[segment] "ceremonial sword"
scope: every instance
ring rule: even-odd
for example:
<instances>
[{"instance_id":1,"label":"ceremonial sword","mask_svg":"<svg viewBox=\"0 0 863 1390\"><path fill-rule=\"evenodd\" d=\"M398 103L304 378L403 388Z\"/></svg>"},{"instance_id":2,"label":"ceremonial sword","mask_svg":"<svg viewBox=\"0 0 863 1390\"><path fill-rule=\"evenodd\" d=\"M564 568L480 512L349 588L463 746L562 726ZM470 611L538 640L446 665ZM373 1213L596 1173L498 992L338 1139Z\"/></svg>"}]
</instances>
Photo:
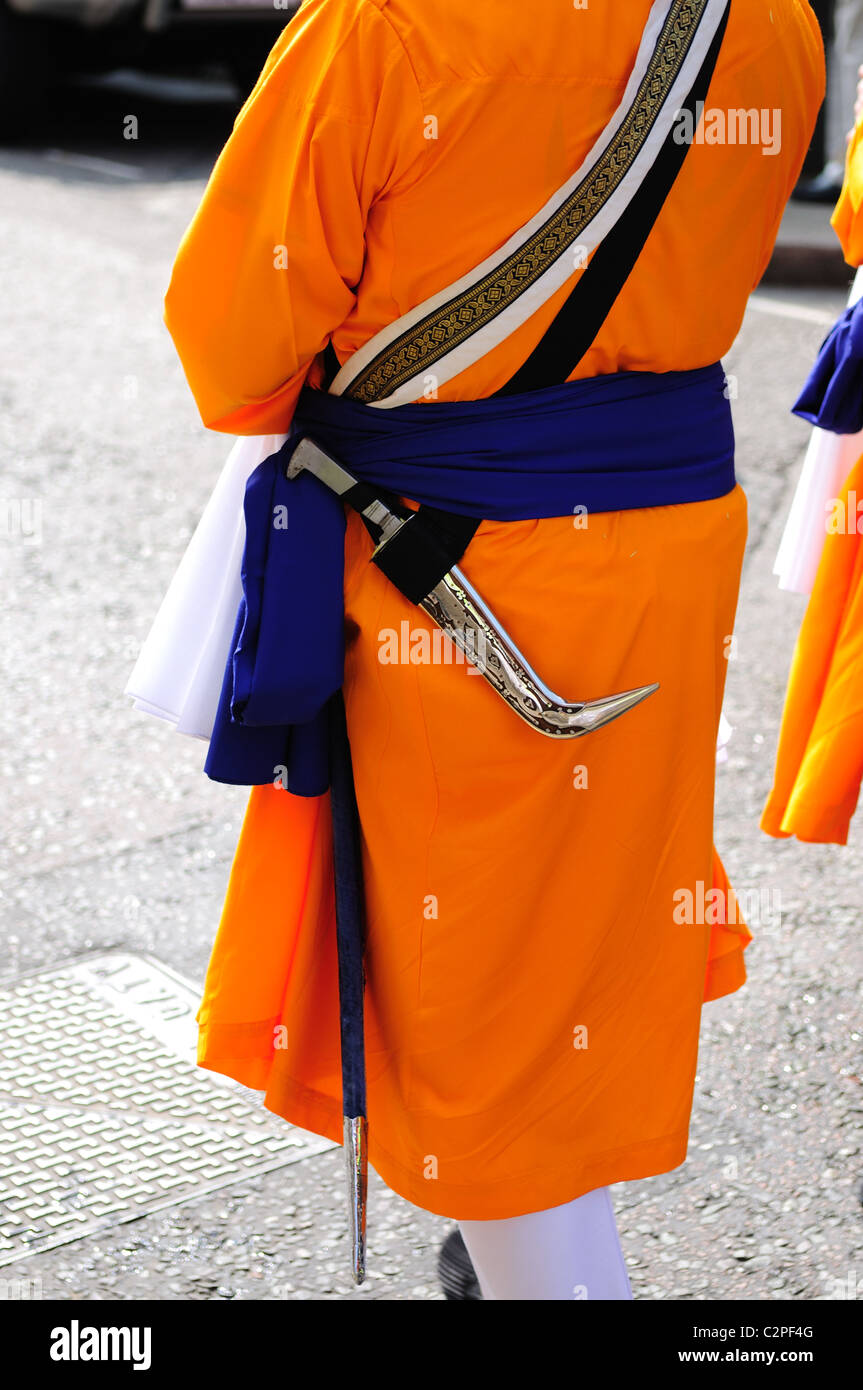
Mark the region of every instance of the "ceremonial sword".
<instances>
[{"instance_id":1,"label":"ceremonial sword","mask_svg":"<svg viewBox=\"0 0 863 1390\"><path fill-rule=\"evenodd\" d=\"M285 472L290 480L307 471L359 512L376 545L371 559L411 601L417 604L480 672L510 708L534 729L551 738L575 738L604 727L658 690L658 683L599 699L569 703L554 693L538 676L473 585L418 520L420 513L404 507L395 496L386 501L375 489L357 479L310 438L305 436L290 453ZM364 916L359 822L342 694L337 691L330 708L331 798L333 829L343 1100L343 1138L348 1183L351 1267L355 1284L365 1279L368 1155L363 1024L364 971L363 966ZM411 563L415 549L421 552L420 564Z\"/></svg>"},{"instance_id":2,"label":"ceremonial sword","mask_svg":"<svg viewBox=\"0 0 863 1390\"><path fill-rule=\"evenodd\" d=\"M509 707L535 730L551 738L575 738L596 731L620 717L660 688L657 683L589 701L567 702L552 691L540 678L458 565L451 565L424 594L416 594L403 587L404 549L424 541L416 520L421 513L403 507L394 499L385 502L372 487L359 481L309 437L304 437L292 451L285 472L290 480L306 470L359 512L376 542L371 559L403 593L419 606L478 670ZM399 550L399 564L395 563L395 551Z\"/></svg>"}]
</instances>

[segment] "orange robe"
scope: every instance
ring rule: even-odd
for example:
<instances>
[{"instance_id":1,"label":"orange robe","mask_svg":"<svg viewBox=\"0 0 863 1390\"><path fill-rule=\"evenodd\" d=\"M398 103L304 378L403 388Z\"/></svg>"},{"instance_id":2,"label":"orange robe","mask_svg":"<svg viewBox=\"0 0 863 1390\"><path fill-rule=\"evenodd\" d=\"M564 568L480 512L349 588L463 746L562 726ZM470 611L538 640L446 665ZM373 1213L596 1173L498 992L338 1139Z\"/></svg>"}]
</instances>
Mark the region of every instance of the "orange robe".
<instances>
[{"instance_id":1,"label":"orange robe","mask_svg":"<svg viewBox=\"0 0 863 1390\"><path fill-rule=\"evenodd\" d=\"M833 515L823 517L827 534L815 581L795 648L782 720L773 786L762 816L761 828L776 839L794 836L805 842L846 844L863 777L863 505L863 458L859 459L844 483ZM849 265L863 265L863 127L860 123L848 151L845 182L832 221Z\"/></svg>"},{"instance_id":2,"label":"orange robe","mask_svg":"<svg viewBox=\"0 0 863 1390\"><path fill-rule=\"evenodd\" d=\"M346 541L345 604L349 635L345 693L361 820L368 914L366 1028L371 1163L388 1184L418 1206L460 1219L507 1217L563 1203L596 1186L668 1170L685 1159L702 1003L741 986L747 927L704 905L704 893L728 887L712 846L715 746L746 531L746 502L740 488L713 502L593 515L584 529L569 518L480 525L463 566L546 681L569 698L587 699L658 680L662 691L616 724L573 744L541 738L464 666L382 662L383 635L432 627L369 562L370 539L352 514ZM249 435L286 429L303 381L322 382L321 351L330 337L341 363L381 328L476 265L534 213L580 164L621 99L651 0L575 8L554 1L446 0L429 7L398 0L308 0L277 44L240 115L177 257L165 311L205 425ZM824 90L823 51L815 18L802 0L735 2L708 105L781 113L781 141L772 155L755 146L696 142L638 265L575 377L632 369L660 372L709 365L730 348L767 262L786 200L798 174ZM199 1061L265 1092L265 1105L301 1126L341 1139L341 1097L327 797L304 801L271 786L253 790L201 1004ZM440 389L441 400L488 397L524 361L566 295L566 288L509 339Z\"/></svg>"}]
</instances>

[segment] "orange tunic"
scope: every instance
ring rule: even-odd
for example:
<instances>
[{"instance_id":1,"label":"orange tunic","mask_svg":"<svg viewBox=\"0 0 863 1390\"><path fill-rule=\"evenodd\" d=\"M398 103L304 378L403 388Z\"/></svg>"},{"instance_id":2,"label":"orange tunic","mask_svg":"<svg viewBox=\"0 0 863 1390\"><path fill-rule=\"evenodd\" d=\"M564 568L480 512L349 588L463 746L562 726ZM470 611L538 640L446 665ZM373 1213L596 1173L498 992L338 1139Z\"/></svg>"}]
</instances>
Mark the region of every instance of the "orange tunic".
<instances>
[{"instance_id":1,"label":"orange tunic","mask_svg":"<svg viewBox=\"0 0 863 1390\"><path fill-rule=\"evenodd\" d=\"M863 777L863 534L863 458L859 459L845 481L834 513L823 520L828 530L816 578L795 648L782 720L773 786L762 816L761 829L778 839L794 836L805 842L846 844ZM863 265L863 124L858 124L848 152L843 190L832 220L849 265Z\"/></svg>"},{"instance_id":2,"label":"orange tunic","mask_svg":"<svg viewBox=\"0 0 863 1390\"><path fill-rule=\"evenodd\" d=\"M521 723L466 666L381 661L385 634L432 627L368 562L371 542L355 516L349 517L344 591L349 637L345 692L362 828L368 914L367 1013L370 1161L391 1187L420 1206L458 1219L506 1217L563 1203L596 1186L667 1170L685 1158L702 1001L740 987L747 928L703 903L713 886L729 895L712 843L714 752L746 530L745 500L740 488L713 502L593 515L584 529L568 518L480 525L464 567L547 682L569 698L587 699L658 680L662 691L616 724L573 744L546 740ZM468 271L537 211L578 166L619 103L650 8L650 0L576 8L553 1L413 4L406 0L308 0L277 45L242 112L179 251L165 311L205 424L234 434L285 429L303 381L321 382L320 351L331 337L340 362L395 318ZM779 113L782 134L772 154L755 145L697 142L626 288L575 376L638 368L659 372L708 365L729 349L766 263L824 91L823 53L815 18L802 0L735 0L708 106ZM300 1125L340 1139L341 1104L327 797L306 801L267 786L253 790L201 1004L199 1061L264 1091L266 1105ZM439 390L442 400L484 398L510 376L542 335L566 289L509 340Z\"/></svg>"}]
</instances>

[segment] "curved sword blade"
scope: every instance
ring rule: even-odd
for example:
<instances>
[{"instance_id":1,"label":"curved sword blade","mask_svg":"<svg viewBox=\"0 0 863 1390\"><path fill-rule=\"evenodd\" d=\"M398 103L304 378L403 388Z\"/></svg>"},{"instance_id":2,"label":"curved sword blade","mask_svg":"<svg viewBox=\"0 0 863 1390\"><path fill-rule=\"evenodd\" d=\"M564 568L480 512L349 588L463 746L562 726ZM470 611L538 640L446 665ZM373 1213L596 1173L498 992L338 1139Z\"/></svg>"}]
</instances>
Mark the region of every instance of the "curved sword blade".
<instances>
[{"instance_id":1,"label":"curved sword blade","mask_svg":"<svg viewBox=\"0 0 863 1390\"><path fill-rule=\"evenodd\" d=\"M419 605L449 637L517 715L539 732L551 738L575 738L595 731L621 717L660 688L657 683L591 701L567 702L552 691L538 676L483 599L458 566L452 568ZM399 516L367 485L361 483L308 436L291 450L285 474L291 479L306 469L370 521L379 539L374 559L414 515Z\"/></svg>"},{"instance_id":2,"label":"curved sword blade","mask_svg":"<svg viewBox=\"0 0 863 1390\"><path fill-rule=\"evenodd\" d=\"M461 569L456 565L419 605L448 636L514 711L537 731L551 738L575 738L598 730L626 713L658 690L658 683L590 701L567 702L549 688L537 674Z\"/></svg>"},{"instance_id":3,"label":"curved sword blade","mask_svg":"<svg viewBox=\"0 0 863 1390\"><path fill-rule=\"evenodd\" d=\"M629 711L659 689L658 682L626 692L588 702L583 705L577 718L581 732L586 733L603 727Z\"/></svg>"}]
</instances>

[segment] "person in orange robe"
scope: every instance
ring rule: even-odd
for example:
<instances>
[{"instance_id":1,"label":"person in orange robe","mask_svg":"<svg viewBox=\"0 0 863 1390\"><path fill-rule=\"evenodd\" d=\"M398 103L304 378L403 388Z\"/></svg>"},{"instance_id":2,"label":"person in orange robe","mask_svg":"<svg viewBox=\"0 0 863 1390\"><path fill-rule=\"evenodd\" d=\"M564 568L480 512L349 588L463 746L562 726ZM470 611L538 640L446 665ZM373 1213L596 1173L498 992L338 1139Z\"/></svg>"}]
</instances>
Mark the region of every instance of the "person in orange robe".
<instances>
[{"instance_id":1,"label":"person in orange robe","mask_svg":"<svg viewBox=\"0 0 863 1390\"><path fill-rule=\"evenodd\" d=\"M702 1004L742 986L747 927L717 903L734 902L713 844L715 749L747 524L740 486L716 501L600 513L582 528L570 517L479 525L463 566L552 688L582 700L658 680L662 691L622 720L574 744L537 737L465 665L382 661L382 634L432 628L369 561L371 541L354 513L347 519L345 597L349 641L344 690L361 822L368 920L366 1014L370 1162L389 1186L419 1207L465 1222L507 1219L568 1203L593 1189L674 1169L686 1156ZM179 251L166 300L166 319L206 427L240 435L286 431L302 385L321 386L328 341L341 364L385 326L471 269L520 227L579 166L619 103L651 8L649 0L589 5L446 0L429 7L398 0L307 0L274 48L237 121ZM631 370L661 373L710 365L731 347L767 262L824 93L823 51L817 23L805 0L734 0L708 107L761 113L763 142L697 139L631 277L573 379ZM274 785L252 790L201 1004L199 1062L263 1092L266 1106L298 1125L340 1141L342 1131L337 986L327 798L300 799ZM567 295L564 288L516 332L439 389L440 401L474 400L492 395L528 357Z\"/></svg>"},{"instance_id":2,"label":"person in orange robe","mask_svg":"<svg viewBox=\"0 0 863 1390\"><path fill-rule=\"evenodd\" d=\"M775 838L795 837L804 842L846 844L863 777L863 456L854 465L824 523L827 533L816 577L793 656L780 733L773 784L761 820L761 829ZM863 265L863 117L861 113L848 148L845 181L832 221L849 266Z\"/></svg>"}]
</instances>

